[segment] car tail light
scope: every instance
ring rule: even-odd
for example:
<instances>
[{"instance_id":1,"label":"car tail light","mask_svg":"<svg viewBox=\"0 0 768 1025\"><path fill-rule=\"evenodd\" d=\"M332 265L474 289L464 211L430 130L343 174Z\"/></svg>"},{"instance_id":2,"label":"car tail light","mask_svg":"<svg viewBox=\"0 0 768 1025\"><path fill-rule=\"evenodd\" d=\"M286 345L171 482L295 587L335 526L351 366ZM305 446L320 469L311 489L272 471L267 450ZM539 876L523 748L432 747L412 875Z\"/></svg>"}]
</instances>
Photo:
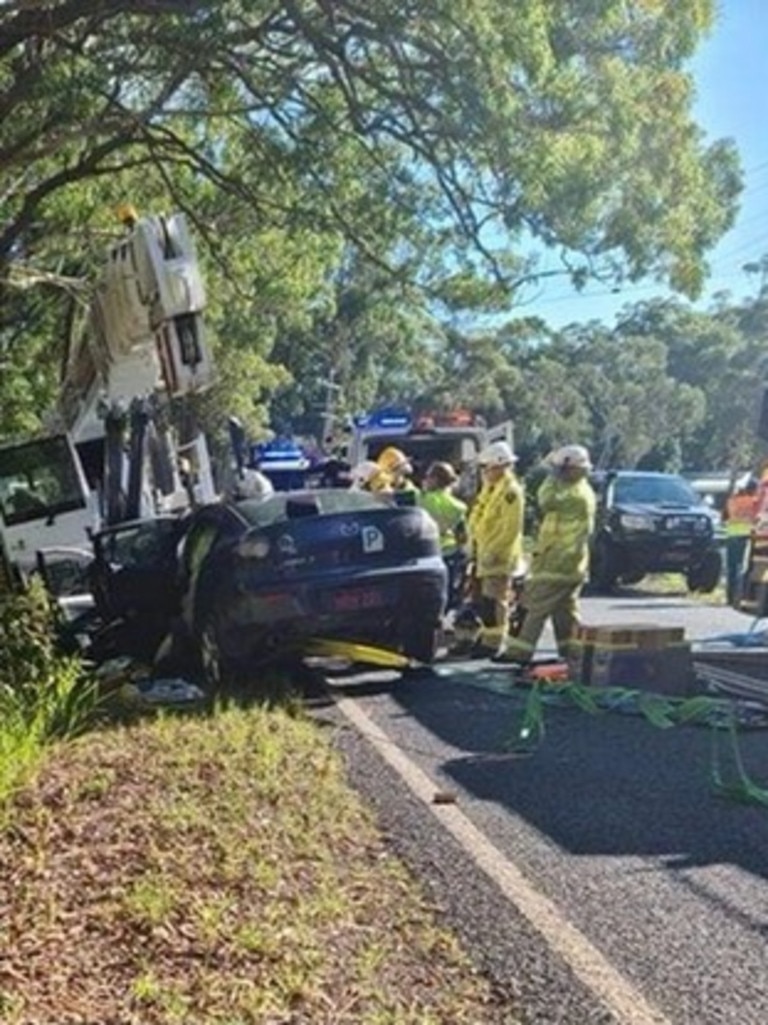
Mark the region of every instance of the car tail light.
<instances>
[{"instance_id":1,"label":"car tail light","mask_svg":"<svg viewBox=\"0 0 768 1025\"><path fill-rule=\"evenodd\" d=\"M247 537L240 541L237 546L236 551L239 556L248 559L264 559L269 555L271 547L268 539L260 536L254 537Z\"/></svg>"}]
</instances>

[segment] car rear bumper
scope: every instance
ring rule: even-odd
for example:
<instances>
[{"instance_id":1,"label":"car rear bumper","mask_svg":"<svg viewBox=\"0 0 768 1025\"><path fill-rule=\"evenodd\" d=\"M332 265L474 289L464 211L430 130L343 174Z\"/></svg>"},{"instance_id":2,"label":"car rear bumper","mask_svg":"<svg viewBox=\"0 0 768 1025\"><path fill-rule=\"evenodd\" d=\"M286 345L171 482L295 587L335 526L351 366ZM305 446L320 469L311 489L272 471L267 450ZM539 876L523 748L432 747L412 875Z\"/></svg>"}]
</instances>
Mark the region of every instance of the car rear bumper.
<instances>
[{"instance_id":1,"label":"car rear bumper","mask_svg":"<svg viewBox=\"0 0 768 1025\"><path fill-rule=\"evenodd\" d=\"M437 625L446 602L447 574L441 559L411 567L390 568L355 574L325 574L315 579L300 580L237 592L217 610L221 640L230 654L236 656L258 645L260 637L278 645L299 642L303 638L318 636L347 637L384 643L395 640L403 623L415 618Z\"/></svg>"}]
</instances>

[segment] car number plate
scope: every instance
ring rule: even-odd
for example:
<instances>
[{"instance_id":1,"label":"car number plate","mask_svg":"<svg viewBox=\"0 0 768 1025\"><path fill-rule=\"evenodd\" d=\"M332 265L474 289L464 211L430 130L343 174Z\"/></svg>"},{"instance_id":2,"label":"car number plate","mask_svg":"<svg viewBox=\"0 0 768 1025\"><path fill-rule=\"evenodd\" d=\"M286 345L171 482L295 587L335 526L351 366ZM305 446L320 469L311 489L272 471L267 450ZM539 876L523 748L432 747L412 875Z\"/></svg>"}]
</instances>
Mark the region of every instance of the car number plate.
<instances>
[{"instance_id":1,"label":"car number plate","mask_svg":"<svg viewBox=\"0 0 768 1025\"><path fill-rule=\"evenodd\" d=\"M385 590L373 588L361 588L334 592L328 595L328 605L332 610L342 612L351 612L382 607L388 603L388 596Z\"/></svg>"}]
</instances>

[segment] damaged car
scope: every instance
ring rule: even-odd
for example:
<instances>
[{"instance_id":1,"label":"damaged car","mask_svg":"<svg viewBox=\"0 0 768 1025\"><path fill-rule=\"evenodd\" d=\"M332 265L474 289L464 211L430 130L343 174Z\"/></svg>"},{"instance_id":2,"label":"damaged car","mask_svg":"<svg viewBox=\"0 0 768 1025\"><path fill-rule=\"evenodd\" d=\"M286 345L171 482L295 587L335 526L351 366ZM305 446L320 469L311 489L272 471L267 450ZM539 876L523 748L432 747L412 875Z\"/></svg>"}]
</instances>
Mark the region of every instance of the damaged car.
<instances>
[{"instance_id":1,"label":"damaged car","mask_svg":"<svg viewBox=\"0 0 768 1025\"><path fill-rule=\"evenodd\" d=\"M194 514L188 526L180 556L181 619L198 649L205 676L214 684L269 655L301 648L302 641L315 636L352 640L395 649L414 660L429 664L435 657L439 624L446 598L447 579L435 522L421 508L405 507L364 492L330 489L275 493L267 498L207 506Z\"/></svg>"},{"instance_id":2,"label":"damaged car","mask_svg":"<svg viewBox=\"0 0 768 1025\"><path fill-rule=\"evenodd\" d=\"M134 624L133 636L155 643L161 630L172 633L176 650L192 651L209 684L216 686L271 658L299 651L308 639L322 637L374 645L397 651L414 661L428 664L435 658L440 622L446 599L447 575L435 523L424 510L360 491L321 489L275 493L267 498L219 502L202 507L182 520L160 519L116 526L96 539L95 577L99 605Z\"/></svg>"}]
</instances>

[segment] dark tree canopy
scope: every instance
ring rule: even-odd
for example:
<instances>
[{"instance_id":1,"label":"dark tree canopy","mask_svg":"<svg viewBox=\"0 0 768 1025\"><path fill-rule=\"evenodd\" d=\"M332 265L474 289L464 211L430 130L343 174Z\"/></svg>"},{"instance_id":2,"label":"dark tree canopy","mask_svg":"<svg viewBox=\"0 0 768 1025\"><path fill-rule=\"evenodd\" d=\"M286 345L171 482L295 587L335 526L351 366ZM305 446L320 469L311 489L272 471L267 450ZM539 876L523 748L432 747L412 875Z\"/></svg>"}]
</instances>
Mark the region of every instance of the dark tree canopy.
<instances>
[{"instance_id":1,"label":"dark tree canopy","mask_svg":"<svg viewBox=\"0 0 768 1025\"><path fill-rule=\"evenodd\" d=\"M54 384L38 367L55 367L57 348L92 285L105 240L115 233L114 207L126 198L148 212L181 208L189 214L206 263L210 300L207 320L222 369L223 391L209 404L268 421L272 405L286 418L306 416L322 398L322 381L331 375L352 406L379 399L429 394L533 418L538 411L522 392L552 406L555 382L563 380L568 398L553 405L551 423L592 423L581 389L588 377L570 375L561 350L517 362L524 345L501 332L464 332L453 318L468 311L508 313L540 274L565 273L578 285L592 275L611 280L652 276L693 297L706 277L706 253L732 223L741 179L733 146L707 141L692 119L693 83L685 65L714 20L714 0L418 0L5 0L0 11L0 365L13 371L0 377L4 432L25 429L51 399ZM649 367L665 368L665 353L654 347L645 358ZM545 249L560 258L554 267L540 258Z\"/></svg>"},{"instance_id":2,"label":"dark tree canopy","mask_svg":"<svg viewBox=\"0 0 768 1025\"><path fill-rule=\"evenodd\" d=\"M171 193L189 188L188 170L247 203L263 222L336 227L394 270L432 284L448 301L464 301L468 271L481 265L491 284L515 285L530 272L519 249L531 237L570 254L573 273L658 274L694 294L702 283L702 255L731 223L737 177L733 152L721 142L707 148L690 117L691 83L683 64L713 16L709 0L679 0L673 6L636 0L533 0L512 4L505 0L391 0L376 4L361 0L176 0L20 2L5 3L0 20L0 179L3 199L0 264L40 250L50 201L69 187L152 164ZM451 252L452 274L446 275L446 255Z\"/></svg>"}]
</instances>

